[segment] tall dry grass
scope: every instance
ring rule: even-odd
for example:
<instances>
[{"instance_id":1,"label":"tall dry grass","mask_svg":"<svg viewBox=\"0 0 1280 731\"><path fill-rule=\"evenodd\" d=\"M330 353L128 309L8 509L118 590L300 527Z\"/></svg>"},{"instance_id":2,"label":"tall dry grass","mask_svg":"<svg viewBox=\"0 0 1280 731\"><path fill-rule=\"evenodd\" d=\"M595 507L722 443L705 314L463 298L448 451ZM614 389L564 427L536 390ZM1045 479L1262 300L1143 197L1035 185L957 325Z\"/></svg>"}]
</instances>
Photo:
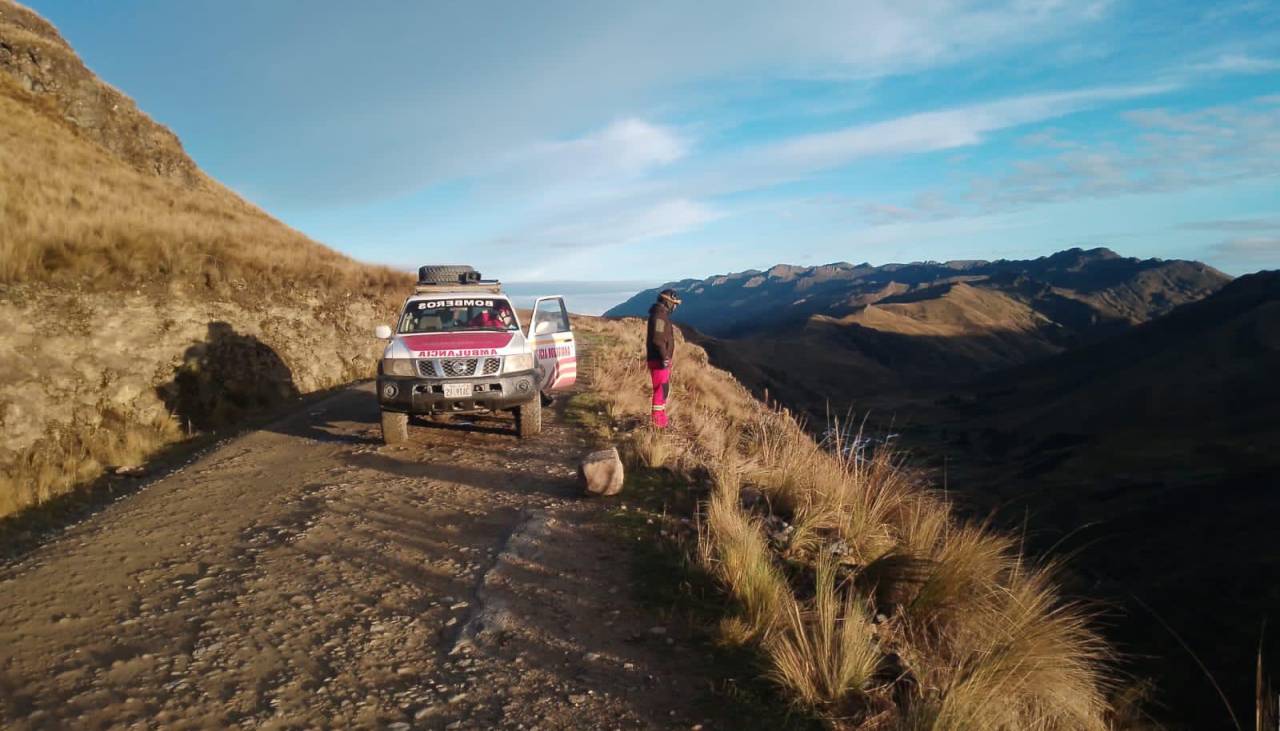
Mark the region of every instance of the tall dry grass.
<instances>
[{"instance_id":1,"label":"tall dry grass","mask_svg":"<svg viewBox=\"0 0 1280 731\"><path fill-rule=\"evenodd\" d=\"M37 282L73 287L134 288L151 284L183 284L187 292L234 296L301 288L326 288L357 292L403 289L410 281L408 274L358 263L301 235L212 181L194 188L167 177L142 173L75 131L74 125L54 123L45 107L48 103L21 89L9 75L0 72L0 221L0 283Z\"/></svg>"},{"instance_id":2,"label":"tall dry grass","mask_svg":"<svg viewBox=\"0 0 1280 731\"><path fill-rule=\"evenodd\" d=\"M789 690L800 703L811 707L837 709L841 703L866 694L874 686L881 658L873 605L855 590L843 591L837 577L835 560L827 553L816 560L813 598L806 608L788 591L781 603L780 629L764 644L771 667L770 675L778 683Z\"/></svg>"},{"instance_id":3,"label":"tall dry grass","mask_svg":"<svg viewBox=\"0 0 1280 731\"><path fill-rule=\"evenodd\" d=\"M181 429L172 418L142 419L108 406L100 405L95 408L95 424L72 423L58 429L36 447L21 454L18 460L0 469L0 518L48 501L98 477L106 467L131 467L140 465L160 448L182 437Z\"/></svg>"},{"instance_id":4,"label":"tall dry grass","mask_svg":"<svg viewBox=\"0 0 1280 731\"><path fill-rule=\"evenodd\" d=\"M710 366L702 349L678 342L668 413L673 427L663 434L647 428L648 384L641 357L644 327L640 321L583 320L579 326L597 335L592 383L625 438L644 441L637 462L661 439L666 442L664 464L676 474L711 486L700 517L699 560L724 588L731 605L721 627L724 641L756 646L771 678L799 705L818 711L836 728L896 729L1099 730L1111 727L1107 647L1091 629L1089 612L1064 600L1054 582L1052 567L1033 565L1008 536L957 519L948 502L888 448L868 454L818 445L791 414L762 405L729 375Z\"/></svg>"}]
</instances>

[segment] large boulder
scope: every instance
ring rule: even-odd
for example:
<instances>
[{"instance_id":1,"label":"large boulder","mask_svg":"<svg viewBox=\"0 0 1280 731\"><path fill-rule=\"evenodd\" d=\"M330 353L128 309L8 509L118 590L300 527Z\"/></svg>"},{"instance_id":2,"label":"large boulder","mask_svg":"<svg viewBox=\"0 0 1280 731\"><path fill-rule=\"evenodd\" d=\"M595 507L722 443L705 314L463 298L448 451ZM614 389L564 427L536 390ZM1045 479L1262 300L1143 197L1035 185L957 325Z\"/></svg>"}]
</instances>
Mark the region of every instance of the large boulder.
<instances>
[{"instance_id":1,"label":"large boulder","mask_svg":"<svg viewBox=\"0 0 1280 731\"><path fill-rule=\"evenodd\" d=\"M616 447L587 454L582 460L578 469L579 480L586 492L593 495L612 496L621 492L624 481L624 468Z\"/></svg>"}]
</instances>

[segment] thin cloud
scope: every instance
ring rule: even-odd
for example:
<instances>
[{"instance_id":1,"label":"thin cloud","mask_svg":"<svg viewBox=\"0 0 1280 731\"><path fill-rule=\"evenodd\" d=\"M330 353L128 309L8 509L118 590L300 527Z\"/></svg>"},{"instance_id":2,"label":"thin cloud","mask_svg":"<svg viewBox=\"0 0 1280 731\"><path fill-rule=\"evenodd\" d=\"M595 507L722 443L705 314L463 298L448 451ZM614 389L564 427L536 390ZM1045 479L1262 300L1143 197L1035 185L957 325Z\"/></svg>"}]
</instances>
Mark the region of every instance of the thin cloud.
<instances>
[{"instance_id":1,"label":"thin cloud","mask_svg":"<svg viewBox=\"0 0 1280 731\"><path fill-rule=\"evenodd\" d=\"M1204 231L1239 232L1280 231L1280 217L1265 218L1222 219L1188 222L1179 225L1178 228L1185 230Z\"/></svg>"},{"instance_id":2,"label":"thin cloud","mask_svg":"<svg viewBox=\"0 0 1280 731\"><path fill-rule=\"evenodd\" d=\"M1280 70L1280 59L1258 57L1243 53L1224 53L1210 61L1192 65L1189 70L1205 73L1244 74L1268 73L1273 71Z\"/></svg>"},{"instance_id":3,"label":"thin cloud","mask_svg":"<svg viewBox=\"0 0 1280 731\"><path fill-rule=\"evenodd\" d=\"M1111 103L1162 94L1179 88L1173 83L1096 88L1019 96L990 102L912 114L872 123L856 125L828 132L799 135L708 160L678 184L684 195L703 197L764 189L803 179L828 170L844 168L864 158L916 154L975 147L985 143L993 133L1064 116Z\"/></svg>"},{"instance_id":4,"label":"thin cloud","mask_svg":"<svg viewBox=\"0 0 1280 731\"><path fill-rule=\"evenodd\" d=\"M763 158L778 165L817 170L843 166L859 158L870 156L929 152L982 144L990 133L1079 112L1109 102L1162 94L1178 88L1170 83L1131 86L1109 87L1022 96L988 103L915 114L880 122L794 138L775 145L762 154Z\"/></svg>"},{"instance_id":5,"label":"thin cloud","mask_svg":"<svg viewBox=\"0 0 1280 731\"><path fill-rule=\"evenodd\" d=\"M1055 154L1014 161L1001 173L976 177L947 197L954 205L950 213L935 205L928 209L918 205L903 206L887 218L878 201L867 208L867 220L872 223L909 220L934 220L954 216L1015 211L1037 204L1128 194L1167 192L1280 175L1280 110L1266 97L1244 103L1183 112L1155 108L1122 113L1121 117L1132 125L1133 138L1123 145L1105 144L1064 149L1051 143L1045 146Z\"/></svg>"},{"instance_id":6,"label":"thin cloud","mask_svg":"<svg viewBox=\"0 0 1280 731\"><path fill-rule=\"evenodd\" d=\"M1280 236L1251 236L1226 239L1211 248L1215 257L1231 262L1251 266L1280 266Z\"/></svg>"},{"instance_id":7,"label":"thin cloud","mask_svg":"<svg viewBox=\"0 0 1280 731\"><path fill-rule=\"evenodd\" d=\"M552 248L577 250L626 245L669 237L698 229L722 216L721 212L704 203L692 199L675 198L631 206L606 207L596 210L586 210L569 219L558 218L529 226L518 233L503 239L533 245L545 245Z\"/></svg>"},{"instance_id":8,"label":"thin cloud","mask_svg":"<svg viewBox=\"0 0 1280 731\"><path fill-rule=\"evenodd\" d=\"M537 143L516 158L514 167L525 167L538 177L585 179L638 176L658 167L671 164L686 156L691 143L674 129L637 118L630 118L617 121L594 133L572 140Z\"/></svg>"}]
</instances>

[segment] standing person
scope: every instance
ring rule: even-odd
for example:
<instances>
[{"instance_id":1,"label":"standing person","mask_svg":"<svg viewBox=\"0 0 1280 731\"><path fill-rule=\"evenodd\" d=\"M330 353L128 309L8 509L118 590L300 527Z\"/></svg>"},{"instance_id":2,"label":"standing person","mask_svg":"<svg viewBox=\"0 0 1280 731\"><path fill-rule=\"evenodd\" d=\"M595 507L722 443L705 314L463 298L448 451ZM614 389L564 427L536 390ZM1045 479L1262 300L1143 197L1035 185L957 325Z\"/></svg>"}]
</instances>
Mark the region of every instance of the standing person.
<instances>
[{"instance_id":1,"label":"standing person","mask_svg":"<svg viewBox=\"0 0 1280 731\"><path fill-rule=\"evenodd\" d=\"M646 348L647 365L650 372L653 390L652 401L652 424L661 430L668 425L666 409L670 386L670 373L675 341L670 315L681 302L674 289L666 289L659 293L657 301L650 307L647 331Z\"/></svg>"}]
</instances>

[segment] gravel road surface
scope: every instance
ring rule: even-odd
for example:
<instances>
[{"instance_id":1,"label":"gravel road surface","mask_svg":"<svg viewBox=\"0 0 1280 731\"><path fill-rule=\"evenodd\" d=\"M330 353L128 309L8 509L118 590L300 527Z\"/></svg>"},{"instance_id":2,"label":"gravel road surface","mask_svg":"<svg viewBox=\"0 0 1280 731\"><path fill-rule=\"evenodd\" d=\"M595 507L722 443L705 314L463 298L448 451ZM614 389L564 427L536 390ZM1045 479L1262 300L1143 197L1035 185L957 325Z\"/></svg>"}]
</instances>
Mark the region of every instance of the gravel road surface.
<instances>
[{"instance_id":1,"label":"gravel road surface","mask_svg":"<svg viewBox=\"0 0 1280 731\"><path fill-rule=\"evenodd\" d=\"M628 585L629 549L609 533L601 503L579 498L573 471L585 445L559 413L548 412L545 435L523 443L508 432L510 421L414 428L408 446L382 446L372 388L366 383L317 401L267 426L219 444L176 471L161 476L0 570L0 728L388 728L712 728L698 697L707 684L698 654L672 638L653 613L634 604Z\"/></svg>"}]
</instances>

